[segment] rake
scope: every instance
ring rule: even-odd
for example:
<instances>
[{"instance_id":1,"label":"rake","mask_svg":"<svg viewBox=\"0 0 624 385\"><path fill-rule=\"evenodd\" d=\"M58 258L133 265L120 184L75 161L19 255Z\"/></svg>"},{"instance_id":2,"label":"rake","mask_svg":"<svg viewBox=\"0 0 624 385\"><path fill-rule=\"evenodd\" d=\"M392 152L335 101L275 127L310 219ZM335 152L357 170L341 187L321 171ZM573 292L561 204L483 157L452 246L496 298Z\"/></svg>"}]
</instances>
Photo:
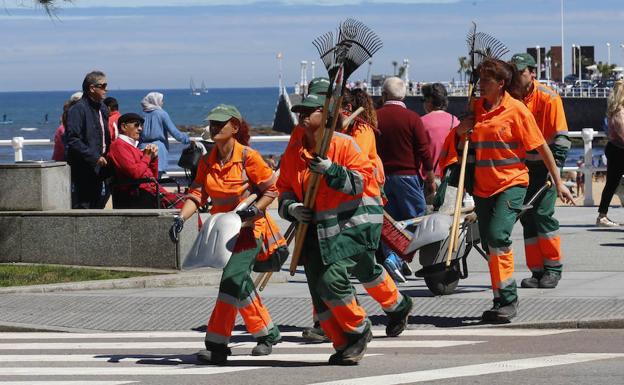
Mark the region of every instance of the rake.
<instances>
[{"instance_id":1,"label":"rake","mask_svg":"<svg viewBox=\"0 0 624 385\"><path fill-rule=\"evenodd\" d=\"M494 37L485 33L476 31L476 24L474 21L466 39L469 50L469 54L471 63L471 72L469 88L469 96L468 105L471 110L477 82L479 81L479 74L477 70L478 66L486 59L499 59L509 52L508 48ZM468 150L470 138L470 132L467 132L464 137L458 185L452 224L450 231L450 236L446 262L446 268L450 267L453 253L458 251L458 242L459 224L461 212L461 207L464 194L464 188Z\"/></svg>"},{"instance_id":2,"label":"rake","mask_svg":"<svg viewBox=\"0 0 624 385\"><path fill-rule=\"evenodd\" d=\"M322 119L325 124L316 134L316 144L315 153L322 157L326 156L332 136L335 130L340 112L345 85L349 76L376 53L382 47L382 43L378 36L369 28L361 22L354 19L347 19L340 24L337 31L336 40L334 44L334 35L331 31L318 37L313 42L329 74L330 82L324 107ZM299 259L302 251L304 238L308 227L308 223L298 223L297 228L294 249L289 271L291 275L295 274ZM305 193L304 204L306 208L314 209L314 204L320 183L321 174L312 173L308 188Z\"/></svg>"}]
</instances>

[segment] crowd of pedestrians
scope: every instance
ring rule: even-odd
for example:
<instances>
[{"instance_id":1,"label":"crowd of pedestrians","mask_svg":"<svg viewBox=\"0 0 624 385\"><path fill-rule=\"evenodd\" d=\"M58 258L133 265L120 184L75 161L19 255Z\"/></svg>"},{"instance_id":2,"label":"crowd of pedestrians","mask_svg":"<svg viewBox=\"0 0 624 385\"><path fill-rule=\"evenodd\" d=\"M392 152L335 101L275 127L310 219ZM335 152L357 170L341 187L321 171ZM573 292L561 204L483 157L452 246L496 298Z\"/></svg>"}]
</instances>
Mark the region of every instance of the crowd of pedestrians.
<instances>
[{"instance_id":1,"label":"crowd of pedestrians","mask_svg":"<svg viewBox=\"0 0 624 385\"><path fill-rule=\"evenodd\" d=\"M563 271L558 222L554 217L556 198L571 204L572 196L560 174L571 145L560 96L535 80L536 64L529 54L516 54L509 63L489 58L479 66L480 98L472 102L470 112L460 118L447 112L448 102L445 86L438 83L422 85L423 118L405 106L406 85L398 76L385 79L379 107L375 110L372 98L361 88L348 89L326 154L316 154L318 135L324 124L330 81L326 78L313 79L303 100L291 108L299 119L279 163L272 157L266 160L249 146L249 126L235 106L219 105L207 115L208 134L216 146L202 156L187 195L169 195L166 201L181 209L169 232L176 242L186 220L210 201L212 214L235 211L243 225L221 279L217 301L207 326L204 349L197 357L206 362L224 365L230 352L228 344L238 312L248 330L258 341L252 355L269 355L282 336L254 289L250 275L255 262L271 258L286 241L266 209L277 197L279 215L287 221L308 224L301 261L304 267L312 301L314 326L303 333L307 337L332 340L335 351L328 362L344 366L359 363L372 336L370 319L357 301L350 277L354 276L387 313L387 336L396 337L406 328L413 300L396 286L412 274L409 264L392 245L380 241L384 214L398 221L424 216L449 167L457 167L464 142L471 150L468 192L473 195L482 246L487 251L494 305L483 313L483 322L509 322L517 313L519 300L513 273L512 229L518 218L522 222L526 260L531 276L520 281L523 288L556 288ZM190 144L189 135L178 130L163 107L164 94L150 91L141 101L142 113L121 113L117 100L107 96L106 74L95 70L84 77L82 90L65 103L62 122L55 135L54 160L67 160L71 167L73 208L103 208L109 194L108 177L157 180L168 168L169 134L184 144ZM609 99L607 115L610 129L607 149L607 180L599 210L597 226L619 226L606 216L609 203L623 174L624 137L624 86L619 81ZM304 195L309 189L313 173L322 177L312 210L304 205ZM151 195L168 195L167 191L143 182L138 189ZM236 212L236 206L255 193L256 202ZM531 209L522 212L523 206L533 195L537 197ZM348 118L359 108L364 109L358 117Z\"/></svg>"}]
</instances>

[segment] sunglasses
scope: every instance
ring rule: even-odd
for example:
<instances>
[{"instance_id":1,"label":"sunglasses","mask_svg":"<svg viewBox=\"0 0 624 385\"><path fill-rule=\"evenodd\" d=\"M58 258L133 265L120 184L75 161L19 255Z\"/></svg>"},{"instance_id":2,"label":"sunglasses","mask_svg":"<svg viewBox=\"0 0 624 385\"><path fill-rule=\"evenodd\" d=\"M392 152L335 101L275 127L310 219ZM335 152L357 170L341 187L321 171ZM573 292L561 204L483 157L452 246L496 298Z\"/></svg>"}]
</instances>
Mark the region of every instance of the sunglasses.
<instances>
[{"instance_id":1,"label":"sunglasses","mask_svg":"<svg viewBox=\"0 0 624 385\"><path fill-rule=\"evenodd\" d=\"M107 83L103 83L99 84L94 84L93 87L98 88L104 90L108 89L107 88Z\"/></svg>"}]
</instances>

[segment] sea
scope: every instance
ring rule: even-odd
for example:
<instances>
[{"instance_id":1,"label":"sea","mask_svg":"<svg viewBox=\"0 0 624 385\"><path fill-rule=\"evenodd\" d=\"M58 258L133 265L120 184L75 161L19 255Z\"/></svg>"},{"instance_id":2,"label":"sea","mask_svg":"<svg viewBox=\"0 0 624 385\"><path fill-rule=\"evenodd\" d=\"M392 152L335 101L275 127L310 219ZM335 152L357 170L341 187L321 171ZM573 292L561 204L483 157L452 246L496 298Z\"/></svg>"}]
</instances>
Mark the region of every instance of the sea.
<instances>
[{"instance_id":1,"label":"sea","mask_svg":"<svg viewBox=\"0 0 624 385\"><path fill-rule=\"evenodd\" d=\"M108 95L117 98L122 113L131 112L141 113L140 100L148 93L154 91L164 93L164 108L169 114L176 125L201 125L205 116L212 108L221 103L236 105L246 121L253 127L272 127L279 94L278 86L265 88L215 88L199 95L192 95L188 89L113 90L108 90ZM74 91L48 91L44 92L0 92L0 140L8 140L20 136L26 139L53 139L54 133L59 124L64 101L68 99ZM23 160L50 160L52 153L52 146L26 146L23 151ZM252 143L250 145L265 155L274 154L278 156L284 151L287 142L281 141ZM180 170L177 161L184 146L174 142L170 149L169 170ZM15 160L12 146L0 146L0 163L11 163ZM574 146L571 150L566 161L566 166L576 166L578 158L583 155L583 148ZM601 165L601 157L604 151L603 146L593 146L594 165Z\"/></svg>"},{"instance_id":2,"label":"sea","mask_svg":"<svg viewBox=\"0 0 624 385\"><path fill-rule=\"evenodd\" d=\"M132 112L141 113L141 100L148 93L154 91L164 94L164 107L176 125L202 125L205 117L211 109L221 103L235 105L249 124L255 128L272 126L279 95L279 87L267 87L265 88L218 88L210 89L200 95L192 95L188 89L113 90L108 91L107 96L115 97L119 103L121 113ZM44 92L0 92L0 140L10 140L14 137L23 137L27 139L53 139L55 131L59 125L63 104L75 91L48 91ZM23 150L23 160L50 160L52 155L52 146L27 146ZM283 152L287 143L283 141L251 143L251 146L266 155L271 154L279 155ZM180 170L177 161L184 146L174 142L170 148L169 170ZM14 161L14 152L12 146L0 146L0 163L10 163Z\"/></svg>"}]
</instances>

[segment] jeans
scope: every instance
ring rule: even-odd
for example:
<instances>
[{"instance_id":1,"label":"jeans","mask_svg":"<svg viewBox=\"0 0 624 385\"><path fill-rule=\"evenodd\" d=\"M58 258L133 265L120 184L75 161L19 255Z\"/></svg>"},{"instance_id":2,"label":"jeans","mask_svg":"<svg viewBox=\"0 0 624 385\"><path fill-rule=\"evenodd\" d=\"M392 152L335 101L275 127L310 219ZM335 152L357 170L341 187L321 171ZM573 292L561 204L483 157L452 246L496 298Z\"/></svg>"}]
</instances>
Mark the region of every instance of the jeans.
<instances>
[{"instance_id":1,"label":"jeans","mask_svg":"<svg viewBox=\"0 0 624 385\"><path fill-rule=\"evenodd\" d=\"M385 207L386 212L394 219L398 221L412 218L424 215L426 211L426 205L424 191L424 184L422 178L418 175L386 175L384 190L387 196L388 202Z\"/></svg>"}]
</instances>

